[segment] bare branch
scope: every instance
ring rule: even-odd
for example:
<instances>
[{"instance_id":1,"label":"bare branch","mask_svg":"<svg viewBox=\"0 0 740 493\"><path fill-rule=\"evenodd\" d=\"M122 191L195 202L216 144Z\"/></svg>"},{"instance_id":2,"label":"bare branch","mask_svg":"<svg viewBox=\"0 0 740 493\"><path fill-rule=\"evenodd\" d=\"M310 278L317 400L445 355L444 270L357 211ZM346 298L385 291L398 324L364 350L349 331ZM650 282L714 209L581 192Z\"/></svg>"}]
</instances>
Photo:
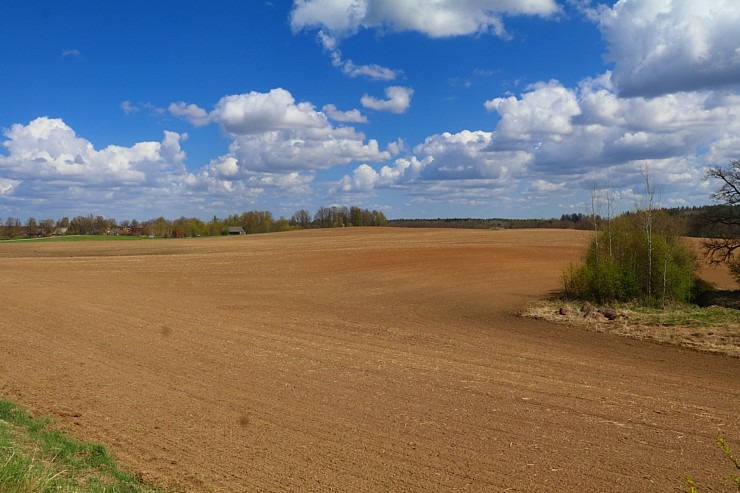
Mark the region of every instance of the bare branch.
<instances>
[{"instance_id":1,"label":"bare branch","mask_svg":"<svg viewBox=\"0 0 740 493\"><path fill-rule=\"evenodd\" d=\"M740 239L722 238L717 239L709 239L704 241L705 254L708 260L711 265L717 265L732 260L735 250L740 251Z\"/></svg>"},{"instance_id":2,"label":"bare branch","mask_svg":"<svg viewBox=\"0 0 740 493\"><path fill-rule=\"evenodd\" d=\"M732 160L726 168L719 165L709 168L706 174L706 178L714 178L724 182L719 190L710 195L715 201L730 205L740 204L740 160Z\"/></svg>"},{"instance_id":3,"label":"bare branch","mask_svg":"<svg viewBox=\"0 0 740 493\"><path fill-rule=\"evenodd\" d=\"M720 179L721 187L710 195L714 200L722 204L708 210L703 218L710 227L714 237L704 242L705 255L711 265L727 263L733 276L740 284L740 258L737 254L740 250L740 160L733 160L726 166L717 165L707 170L706 178Z\"/></svg>"}]
</instances>

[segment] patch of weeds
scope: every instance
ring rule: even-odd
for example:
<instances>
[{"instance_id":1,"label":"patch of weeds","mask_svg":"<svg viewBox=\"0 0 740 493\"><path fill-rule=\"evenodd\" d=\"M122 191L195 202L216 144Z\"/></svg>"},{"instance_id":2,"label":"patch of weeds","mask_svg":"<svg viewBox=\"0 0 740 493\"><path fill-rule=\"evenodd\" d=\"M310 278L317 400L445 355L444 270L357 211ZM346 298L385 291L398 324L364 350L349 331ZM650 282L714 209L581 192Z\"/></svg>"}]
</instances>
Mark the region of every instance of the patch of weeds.
<instances>
[{"instance_id":1,"label":"patch of weeds","mask_svg":"<svg viewBox=\"0 0 740 493\"><path fill-rule=\"evenodd\" d=\"M740 311L719 306L712 306L704 308L688 305L679 305L665 310L646 308L633 308L632 312L637 320L654 325L665 326L677 326L701 328L712 328L730 326L740 327Z\"/></svg>"},{"instance_id":2,"label":"patch of weeds","mask_svg":"<svg viewBox=\"0 0 740 493\"><path fill-rule=\"evenodd\" d=\"M632 304L620 304L609 307L595 307L589 304L553 298L535 303L527 307L521 315L528 317L543 319L560 324L583 328L591 331L614 334L641 340L647 340L684 347L700 351L722 354L734 357L740 357L740 311L729 308L714 306L702 308L695 305L681 304L669 305L666 309L648 308ZM591 310L585 310L589 305Z\"/></svg>"},{"instance_id":3,"label":"patch of weeds","mask_svg":"<svg viewBox=\"0 0 740 493\"><path fill-rule=\"evenodd\" d=\"M725 456L733 465L736 472L729 475L728 480L734 483L738 493L740 493L740 460L733 453L725 438L720 435L718 435L716 439L717 446L721 449ZM684 479L686 486L686 493L701 493L691 476L687 475Z\"/></svg>"},{"instance_id":4,"label":"patch of weeds","mask_svg":"<svg viewBox=\"0 0 740 493\"><path fill-rule=\"evenodd\" d=\"M0 399L0 491L24 493L48 492L131 493L153 493L159 491L139 482L130 475L119 470L109 453L102 445L75 441L58 431L49 429L50 420L45 418L34 418L24 409L8 401Z\"/></svg>"},{"instance_id":5,"label":"patch of weeds","mask_svg":"<svg viewBox=\"0 0 740 493\"><path fill-rule=\"evenodd\" d=\"M70 235L68 236L58 236L38 238L16 238L2 240L6 243L12 243L41 242L46 243L69 242L109 241L136 241L149 239L145 237L124 235Z\"/></svg>"}]
</instances>

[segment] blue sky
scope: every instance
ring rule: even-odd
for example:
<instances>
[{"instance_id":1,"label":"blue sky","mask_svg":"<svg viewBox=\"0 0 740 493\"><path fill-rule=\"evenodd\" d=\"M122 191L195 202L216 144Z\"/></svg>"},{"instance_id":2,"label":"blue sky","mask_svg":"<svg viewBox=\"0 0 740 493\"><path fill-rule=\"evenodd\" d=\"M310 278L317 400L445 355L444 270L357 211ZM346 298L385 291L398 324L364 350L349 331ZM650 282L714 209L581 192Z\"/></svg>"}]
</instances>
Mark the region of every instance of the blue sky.
<instances>
[{"instance_id":1,"label":"blue sky","mask_svg":"<svg viewBox=\"0 0 740 493\"><path fill-rule=\"evenodd\" d=\"M599 199L608 186L619 209L631 209L640 199L644 171L651 173L663 206L706 204L713 185L702 180L706 167L740 157L740 5L734 0L624 0L605 2L581 0L416 0L128 1L124 2L0 0L3 28L0 32L0 217L56 218L91 213L119 219L191 216L206 218L257 209L288 217L297 210L332 205L354 205L384 211L388 217L557 217L564 213L585 211L594 191Z\"/></svg>"}]
</instances>

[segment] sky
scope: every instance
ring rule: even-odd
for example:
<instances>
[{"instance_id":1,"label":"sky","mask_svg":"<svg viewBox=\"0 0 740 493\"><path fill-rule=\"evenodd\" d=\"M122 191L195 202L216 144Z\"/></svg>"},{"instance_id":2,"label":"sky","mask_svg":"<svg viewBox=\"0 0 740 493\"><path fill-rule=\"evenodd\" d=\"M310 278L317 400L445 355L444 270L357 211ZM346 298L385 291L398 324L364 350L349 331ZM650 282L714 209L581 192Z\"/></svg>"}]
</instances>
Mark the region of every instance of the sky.
<instances>
[{"instance_id":1,"label":"sky","mask_svg":"<svg viewBox=\"0 0 740 493\"><path fill-rule=\"evenodd\" d=\"M707 167L740 158L740 3L735 0L246 0L138 0L116 1L82 0L0 0L0 217L47 218L93 214L121 220L187 216L208 219L251 210L266 210L287 218L300 209L351 205L383 211L389 218L481 217L546 218L590 210L593 196L601 209L607 189L617 211L633 209L642 199L646 174L652 179L660 206L673 207L706 204L717 185L703 179Z\"/></svg>"}]
</instances>

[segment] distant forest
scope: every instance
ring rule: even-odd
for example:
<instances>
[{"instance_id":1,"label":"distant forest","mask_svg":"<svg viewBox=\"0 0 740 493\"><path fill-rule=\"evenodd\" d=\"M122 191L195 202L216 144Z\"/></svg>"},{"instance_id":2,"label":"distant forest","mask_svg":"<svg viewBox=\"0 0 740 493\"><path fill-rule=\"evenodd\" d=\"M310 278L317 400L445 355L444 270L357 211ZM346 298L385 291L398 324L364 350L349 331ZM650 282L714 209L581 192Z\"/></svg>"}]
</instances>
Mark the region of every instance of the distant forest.
<instances>
[{"instance_id":1,"label":"distant forest","mask_svg":"<svg viewBox=\"0 0 740 493\"><path fill-rule=\"evenodd\" d=\"M248 234L286 231L298 229L327 228L358 226L384 226L418 228L503 229L545 228L589 230L599 229L609 220L600 216L577 213L564 214L559 218L544 219L472 218L406 219L388 220L383 212L355 207L334 207L321 207L313 214L304 209L295 212L290 218L280 217L276 219L269 211L250 211L219 218L215 216L209 221L193 218L182 217L172 220L161 217L144 221L135 219L118 221L98 215L92 215L38 220L30 216L25 222L13 217L0 218L0 238L41 237L56 235L118 235L147 236L165 238L230 235L239 226ZM680 232L688 236L701 237L715 237L723 234L716 226L710 227L704 218L707 213L726 206L703 206L661 209L660 213L666 216Z\"/></svg>"},{"instance_id":2,"label":"distant forest","mask_svg":"<svg viewBox=\"0 0 740 493\"><path fill-rule=\"evenodd\" d=\"M389 221L388 226L416 228L450 228L473 229L514 229L537 228L590 230L601 229L608 219L597 215L591 215L579 213L563 214L560 218L540 219L517 219L495 218L488 219L466 218L414 219L397 219ZM658 212L668 218L677 231L681 231L683 235L695 237L711 237L722 236L724 232L719 230L716 225L710 226L705 218L708 213L729 206L700 206L696 207L662 208ZM628 212L623 215L633 214Z\"/></svg>"}]
</instances>

